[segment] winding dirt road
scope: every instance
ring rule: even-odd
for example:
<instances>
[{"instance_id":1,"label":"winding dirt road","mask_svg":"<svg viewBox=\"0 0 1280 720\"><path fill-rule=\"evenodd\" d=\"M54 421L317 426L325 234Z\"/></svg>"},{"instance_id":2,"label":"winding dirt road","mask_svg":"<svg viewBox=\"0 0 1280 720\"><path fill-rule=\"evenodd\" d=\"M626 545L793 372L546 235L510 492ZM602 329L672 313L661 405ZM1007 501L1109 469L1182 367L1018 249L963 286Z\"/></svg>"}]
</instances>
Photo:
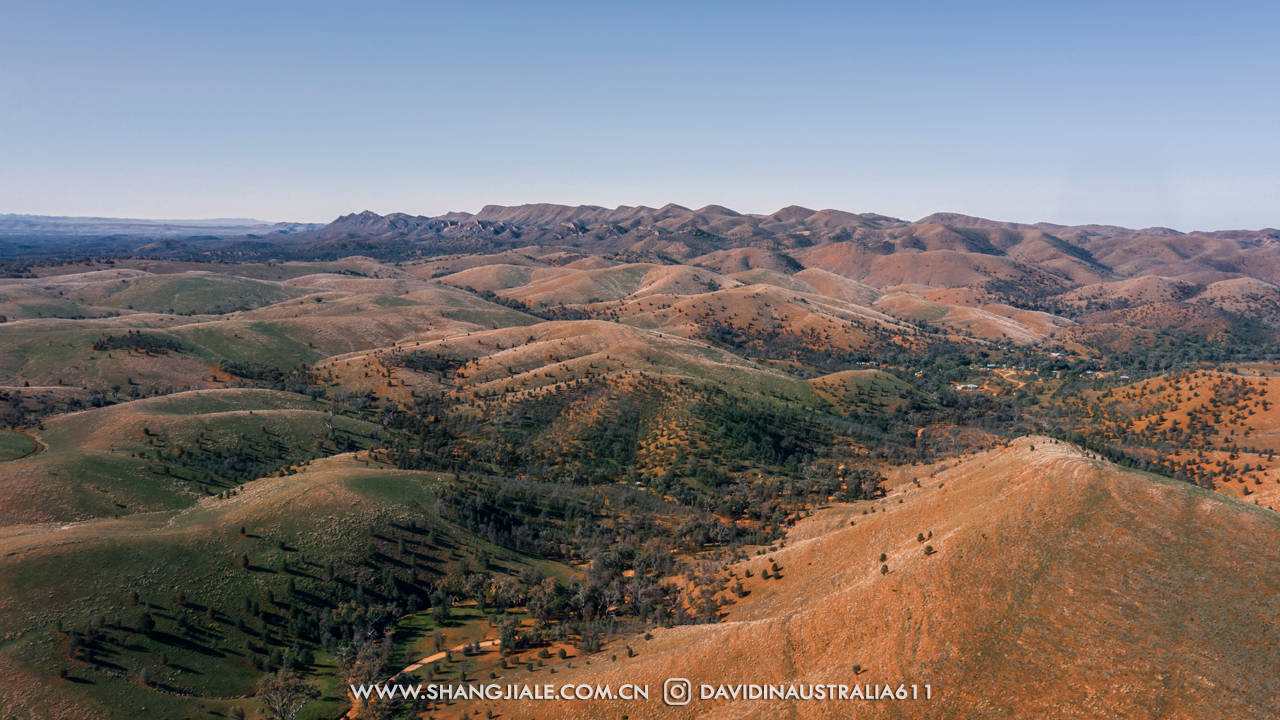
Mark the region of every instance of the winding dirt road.
<instances>
[{"instance_id":1,"label":"winding dirt road","mask_svg":"<svg viewBox=\"0 0 1280 720\"><path fill-rule=\"evenodd\" d=\"M472 643L468 643L457 646L448 651L442 651L423 658L411 665L404 668L400 673L410 673L415 671L430 663L438 661L446 657L447 652L461 652L474 644ZM481 649L493 647L497 647L500 641L496 639L480 641L479 646Z\"/></svg>"}]
</instances>

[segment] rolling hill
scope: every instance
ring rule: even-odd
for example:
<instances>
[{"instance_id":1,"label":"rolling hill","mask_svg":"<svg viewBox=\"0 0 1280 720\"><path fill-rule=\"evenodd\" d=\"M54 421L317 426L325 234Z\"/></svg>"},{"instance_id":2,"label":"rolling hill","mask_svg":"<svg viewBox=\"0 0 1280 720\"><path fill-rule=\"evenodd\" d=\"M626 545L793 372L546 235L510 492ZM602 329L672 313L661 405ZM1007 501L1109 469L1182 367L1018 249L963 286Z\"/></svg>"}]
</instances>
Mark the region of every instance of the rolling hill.
<instances>
[{"instance_id":1,"label":"rolling hill","mask_svg":"<svg viewBox=\"0 0 1280 720\"><path fill-rule=\"evenodd\" d=\"M654 694L648 702L468 703L464 708L492 709L501 716L590 718L622 712L632 717L716 718L782 715L797 717L956 717L992 714L1016 716L1163 717L1173 710L1204 718L1265 717L1276 714L1276 675L1266 671L1280 637L1269 616L1279 580L1280 518L1270 513L1181 484L1162 482L1121 470L1047 438L1030 437L896 486L885 500L820 510L790 531L784 546L723 566L718 577L745 589L717 624L661 629L615 641L636 651L584 662L557 663L554 681L543 667L504 674L504 682L648 685ZM657 694L667 677L689 678L697 687L747 684L876 686L931 685L932 699L834 701L695 699L686 707L665 707ZM1229 550L1204 551L1223 537L1244 543Z\"/></svg>"}]
</instances>

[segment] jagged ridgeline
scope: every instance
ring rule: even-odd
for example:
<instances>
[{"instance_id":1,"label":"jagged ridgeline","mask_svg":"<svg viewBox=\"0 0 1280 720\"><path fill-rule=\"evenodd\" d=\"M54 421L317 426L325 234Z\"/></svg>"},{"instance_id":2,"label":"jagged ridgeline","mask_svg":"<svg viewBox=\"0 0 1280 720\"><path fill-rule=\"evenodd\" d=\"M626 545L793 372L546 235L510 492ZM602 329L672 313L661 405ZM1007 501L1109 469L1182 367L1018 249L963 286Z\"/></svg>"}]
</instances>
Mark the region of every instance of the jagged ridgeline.
<instances>
[{"instance_id":1,"label":"jagged ridgeline","mask_svg":"<svg viewBox=\"0 0 1280 720\"><path fill-rule=\"evenodd\" d=\"M912 676L989 691L982 703L951 693L943 715L1089 713L1080 697L1125 718L1147 707L1197 707L1197 717L1267 716L1276 687L1255 669L1277 640L1264 601L1273 588L1280 484L1275 231L1205 233L1002 223L944 214L917 221L792 207L767 216L704 209L529 206L432 217L348 215L327 226L235 226L189 233L123 220L101 237L59 233L57 221L21 221L32 235L0 241L0 565L0 717L254 717L268 696L315 693L300 718L383 717L390 708L353 701L345 687L411 668L415 680L444 683L584 681L622 670L657 679L683 667L726 682L762 669L787 682L853 673L867 683ZM545 708L417 702L396 706L393 717L545 717ZM1151 680L1197 676L1240 701L1226 713L1194 684ZM1082 654L1136 659L1129 677L1109 662L1076 663ZM1031 686L1051 689L1041 696L1005 682L1010 666ZM1239 553L1204 553L1229 536ZM1071 665L1070 693L1050 679ZM806 718L817 704L782 708ZM589 718L601 707L560 708ZM1155 686L1178 701L1160 706Z\"/></svg>"}]
</instances>

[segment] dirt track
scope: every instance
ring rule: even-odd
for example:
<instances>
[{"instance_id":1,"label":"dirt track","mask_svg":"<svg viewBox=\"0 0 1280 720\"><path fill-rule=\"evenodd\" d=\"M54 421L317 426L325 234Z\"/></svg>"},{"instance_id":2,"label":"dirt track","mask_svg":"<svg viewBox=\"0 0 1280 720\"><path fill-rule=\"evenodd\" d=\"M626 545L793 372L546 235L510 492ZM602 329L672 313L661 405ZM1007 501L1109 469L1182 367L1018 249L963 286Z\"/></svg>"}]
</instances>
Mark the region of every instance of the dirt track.
<instances>
[{"instance_id":1,"label":"dirt track","mask_svg":"<svg viewBox=\"0 0 1280 720\"><path fill-rule=\"evenodd\" d=\"M442 651L423 658L413 664L406 667L399 674L407 674L415 671L430 663L438 661L445 658L448 652L461 652L474 644L466 643L455 647L448 651ZM499 644L499 640L486 640L479 643L479 648L495 647Z\"/></svg>"}]
</instances>

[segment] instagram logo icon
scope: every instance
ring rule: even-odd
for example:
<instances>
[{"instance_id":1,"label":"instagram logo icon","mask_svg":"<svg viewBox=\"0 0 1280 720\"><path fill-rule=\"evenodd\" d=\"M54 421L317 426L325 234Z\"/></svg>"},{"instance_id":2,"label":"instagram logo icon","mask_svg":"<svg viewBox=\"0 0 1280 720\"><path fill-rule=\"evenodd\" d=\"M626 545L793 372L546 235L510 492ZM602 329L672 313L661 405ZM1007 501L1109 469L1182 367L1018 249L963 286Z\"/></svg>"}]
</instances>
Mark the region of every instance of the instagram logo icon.
<instances>
[{"instance_id":1,"label":"instagram logo icon","mask_svg":"<svg viewBox=\"0 0 1280 720\"><path fill-rule=\"evenodd\" d=\"M681 706L688 705L692 698L692 690L690 681L684 678L669 678L664 682L663 689L663 700L669 706Z\"/></svg>"}]
</instances>

